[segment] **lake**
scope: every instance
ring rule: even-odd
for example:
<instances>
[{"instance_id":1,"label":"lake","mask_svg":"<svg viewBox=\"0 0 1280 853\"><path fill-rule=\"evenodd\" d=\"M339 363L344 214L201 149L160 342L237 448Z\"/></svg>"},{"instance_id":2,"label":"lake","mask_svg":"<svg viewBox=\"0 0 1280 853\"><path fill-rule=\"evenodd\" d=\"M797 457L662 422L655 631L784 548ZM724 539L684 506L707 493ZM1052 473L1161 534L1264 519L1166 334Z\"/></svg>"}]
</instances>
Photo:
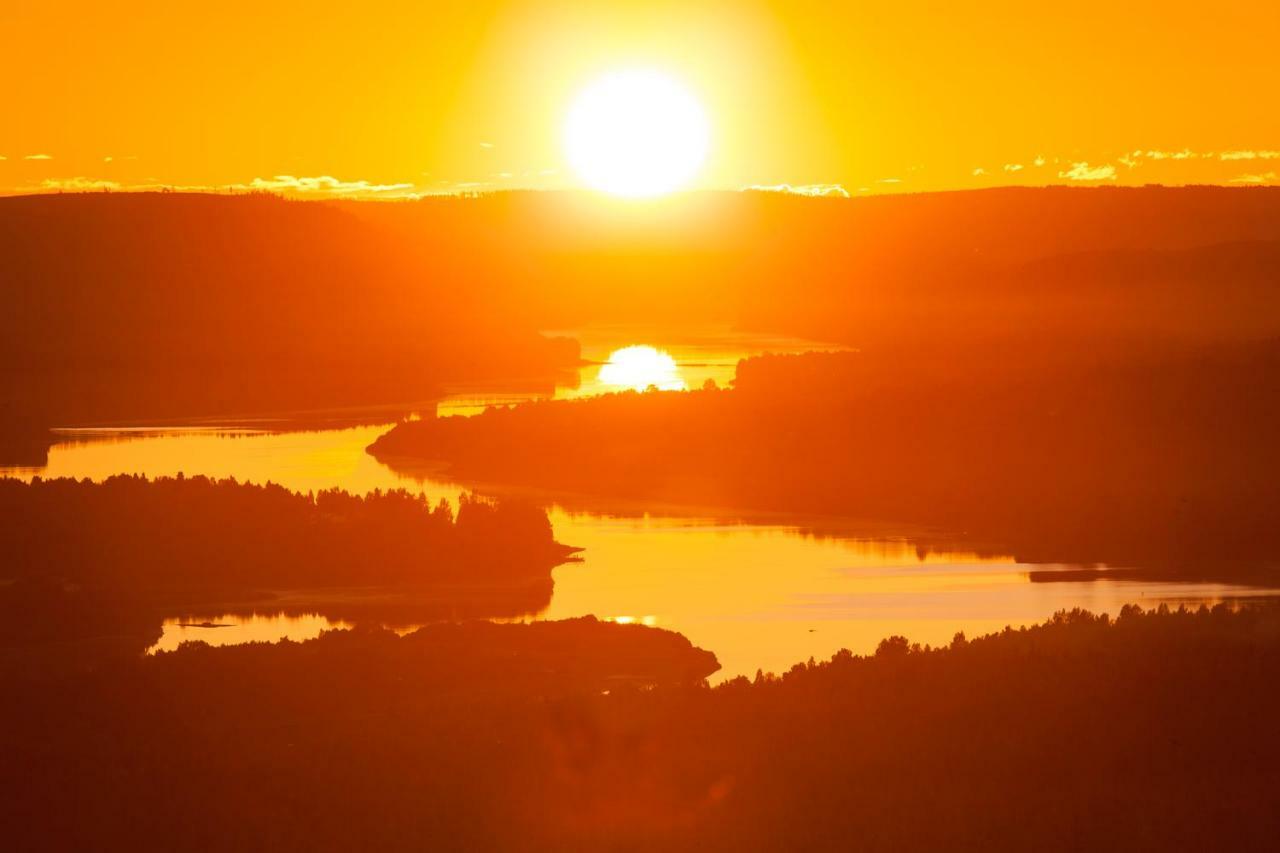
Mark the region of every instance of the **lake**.
<instances>
[{"instance_id":1,"label":"lake","mask_svg":"<svg viewBox=\"0 0 1280 853\"><path fill-rule=\"evenodd\" d=\"M1114 614L1123 604L1208 603L1274 594L1273 590L1224 584L1159 582L1132 578L1032 583L1028 573L1075 567L1019 563L995 549L948 548L938 533L882 524L822 524L840 535L807 535L805 521L698 510L635 506L593 506L577 498L569 509L551 496L548 511L558 541L583 548L582 561L557 567L552 605L537 618L558 619L584 615L668 627L718 655L723 667L716 679L784 669L811 656L822 660L841 648L869 653L882 637L897 633L923 643L946 643L958 630L973 635L1042 620L1056 611L1076 607ZM412 476L390 470L364 451L389 424L294 433L204 426L125 430L62 430L44 468L0 468L0 476L102 478L123 473L168 477L181 473L262 483L270 481L301 492L337 487L356 493L401 488L453 501L464 488L430 472ZM556 390L555 396L575 396L652 384L696 388L708 380L728 385L738 358L764 351L803 351L814 343L707 333L680 341L605 330L580 335L585 360L576 386ZM156 648L167 649L188 638L217 643L311 637L326 627L344 627L320 617L253 616L187 620L173 613ZM463 394L440 402L440 413L467 413L495 401L490 396ZM647 348L636 361L609 372L610 354L628 347Z\"/></svg>"}]
</instances>

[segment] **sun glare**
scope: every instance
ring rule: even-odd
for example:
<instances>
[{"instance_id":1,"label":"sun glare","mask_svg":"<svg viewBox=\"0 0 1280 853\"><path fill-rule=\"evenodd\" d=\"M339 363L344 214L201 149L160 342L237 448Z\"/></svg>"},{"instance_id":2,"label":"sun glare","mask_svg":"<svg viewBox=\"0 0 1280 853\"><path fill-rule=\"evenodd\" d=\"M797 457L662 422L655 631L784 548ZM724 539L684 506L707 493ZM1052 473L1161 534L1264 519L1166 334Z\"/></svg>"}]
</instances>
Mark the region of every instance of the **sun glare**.
<instances>
[{"instance_id":1,"label":"sun glare","mask_svg":"<svg viewBox=\"0 0 1280 853\"><path fill-rule=\"evenodd\" d=\"M675 79L659 71L638 69L613 72L598 79L579 94L570 109L563 132L566 157L579 178L592 188L623 197L650 197L670 192L685 186L696 175L707 155L710 139L709 121L697 99Z\"/></svg>"},{"instance_id":2,"label":"sun glare","mask_svg":"<svg viewBox=\"0 0 1280 853\"><path fill-rule=\"evenodd\" d=\"M598 378L601 384L619 389L647 390L651 386L663 391L683 390L687 387L672 356L667 353L649 346L627 346L614 352L600 369Z\"/></svg>"}]
</instances>

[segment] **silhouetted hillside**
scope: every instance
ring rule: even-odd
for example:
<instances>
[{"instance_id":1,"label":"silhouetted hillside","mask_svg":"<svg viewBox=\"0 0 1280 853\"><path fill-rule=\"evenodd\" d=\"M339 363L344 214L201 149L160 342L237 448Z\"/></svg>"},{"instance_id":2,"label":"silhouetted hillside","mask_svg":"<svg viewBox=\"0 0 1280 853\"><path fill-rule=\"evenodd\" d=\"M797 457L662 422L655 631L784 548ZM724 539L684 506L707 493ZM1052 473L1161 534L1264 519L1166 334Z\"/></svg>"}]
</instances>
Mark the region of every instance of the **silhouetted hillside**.
<instances>
[{"instance_id":1,"label":"silhouetted hillside","mask_svg":"<svg viewBox=\"0 0 1280 853\"><path fill-rule=\"evenodd\" d=\"M716 668L713 656L664 631L585 620L551 624L438 626L401 639L385 632L330 633L310 643L211 648L200 645L80 674L7 669L0 707L0 813L15 849L146 849L156 838L181 838L202 849L379 850L985 850L1268 850L1280 828L1280 737L1271 722L1280 712L1280 611L1271 607L1234 612L1223 608L1145 614L1129 607L1115 620L1079 612L1060 615L1040 626L924 650L900 637L887 638L871 658L841 652L827 663L798 665L781 677L740 678L713 689L692 685Z\"/></svg>"},{"instance_id":2,"label":"silhouetted hillside","mask_svg":"<svg viewBox=\"0 0 1280 853\"><path fill-rule=\"evenodd\" d=\"M353 216L379 221L408 240L428 239L437 258L466 254L477 286L495 287L505 311L522 310L545 328L565 328L586 322L725 322L869 347L945 339L1110 334L1118 329L1138 335L1203 337L1204 313L1220 320L1214 331L1230 340L1264 331L1280 335L1280 305L1275 297L1220 302L1221 294L1262 287L1270 294L1280 274L1275 243L1280 240L1280 188L1083 188L1050 187L865 197L852 199L806 198L770 193L701 193L634 206L564 193L507 193L473 199L429 199L407 204L345 204ZM1065 283L1057 267L1083 254L1104 262L1097 277ZM1205 263L1180 264L1179 253L1207 252ZM1136 265L1143 281L1126 280Z\"/></svg>"},{"instance_id":3,"label":"silhouetted hillside","mask_svg":"<svg viewBox=\"0 0 1280 853\"><path fill-rule=\"evenodd\" d=\"M1280 302L1272 293L1280 272L1280 188L1153 188L1011 189L847 199L800 198L771 193L696 193L636 207L569 193L516 193L395 203L286 202L276 198L166 194L74 194L0 199L0 256L4 263L3 294L16 319L0 339L0 421L24 418L43 425L270 411L417 400L432 396L444 382L481 378L543 381L578 357L572 343L538 339L537 328L569 328L585 322L729 323L870 347L1054 339L1064 346L1092 337L1237 341L1280 334Z\"/></svg>"},{"instance_id":4,"label":"silhouetted hillside","mask_svg":"<svg viewBox=\"0 0 1280 853\"><path fill-rule=\"evenodd\" d=\"M546 340L525 320L496 311L472 281L466 257L435 257L411 241L329 205L285 201L268 195L96 194L0 198L0 255L4 269L2 292L11 319L0 339L0 418L23 418L48 426L420 401L439 393L442 383L476 379L545 377L577 363L573 342Z\"/></svg>"},{"instance_id":5,"label":"silhouetted hillside","mask_svg":"<svg viewBox=\"0 0 1280 853\"><path fill-rule=\"evenodd\" d=\"M166 615L299 611L324 613L334 618L372 619L406 617L408 622L443 616L511 616L537 612L550 603L553 567L570 558L574 549L556 543L544 512L518 503L494 503L463 495L456 515L446 503L434 507L404 491L355 496L334 489L304 496L273 485L261 486L198 477L150 480L116 476L101 483L67 480L24 482L0 478L0 528L6 548L0 579L0 641L49 642L121 633L146 640Z\"/></svg>"},{"instance_id":6,"label":"silhouetted hillside","mask_svg":"<svg viewBox=\"0 0 1280 853\"><path fill-rule=\"evenodd\" d=\"M446 461L452 476L469 481L696 505L922 523L1005 549L1030 562L1096 562L1157 569L1185 577L1274 577L1280 534L1280 346L1273 342L1176 349L1096 346L1066 351L1050 340L1042 346L901 350L759 358L740 362L734 390L611 395L582 401L540 402L490 410L474 418L432 418L399 425L375 442L370 451L393 468L410 459Z\"/></svg>"}]
</instances>

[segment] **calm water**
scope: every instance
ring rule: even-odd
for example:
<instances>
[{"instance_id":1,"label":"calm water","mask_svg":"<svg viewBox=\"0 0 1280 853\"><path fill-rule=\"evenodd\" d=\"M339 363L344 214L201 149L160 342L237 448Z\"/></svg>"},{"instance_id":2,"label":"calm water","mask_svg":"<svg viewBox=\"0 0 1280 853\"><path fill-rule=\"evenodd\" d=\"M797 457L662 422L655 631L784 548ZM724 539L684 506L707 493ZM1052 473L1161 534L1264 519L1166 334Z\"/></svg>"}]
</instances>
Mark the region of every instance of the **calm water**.
<instances>
[{"instance_id":1,"label":"calm water","mask_svg":"<svg viewBox=\"0 0 1280 853\"><path fill-rule=\"evenodd\" d=\"M732 384L738 360L763 354L794 354L817 350L835 351L843 347L801 339L740 333L726 328L697 328L658 333L626 326L596 326L584 329L546 332L553 336L572 337L579 342L584 363L576 372L575 382L542 392L457 392L437 405L438 415L471 415L490 405L502 405L534 399L568 399L626 390L644 390L652 386L664 391L701 388L709 380L724 388Z\"/></svg>"},{"instance_id":2,"label":"calm water","mask_svg":"<svg viewBox=\"0 0 1280 853\"><path fill-rule=\"evenodd\" d=\"M1124 603L1211 602L1270 592L1219 584L1176 584L1128 580L1031 584L1029 571L1068 567L1019 564L1008 556L918 552L909 530L866 529L838 539L808 537L794 525L723 520L708 512L693 516L570 511L552 504L550 515L558 541L584 548L583 562L556 568L553 603L539 618L558 619L586 614L671 628L717 654L724 668L719 677L782 669L811 656L821 659L844 647L865 653L887 634L902 634L919 642L946 643L957 630L975 634L1038 621L1063 608L1079 607L1115 613ZM279 484L301 492L338 486L352 492L405 487L433 499L455 499L462 488L445 480L409 477L389 470L364 450L388 425L323 431L275 434L248 430L221 432L201 429L105 433L65 432L42 469L0 469L0 476L102 478L122 472L167 477L180 472ZM168 649L189 638L219 643L310 637L333 624L322 617L258 617L209 619L223 627L196 627L170 618L157 648ZM787 349L776 341L743 342L709 336L684 348L662 339L683 385L694 388L709 378L727 385L738 358L763 349ZM585 367L579 387L561 393L571 395L609 390L597 364ZM586 338L584 357L606 363L609 344ZM441 410L478 405L473 399L447 402Z\"/></svg>"}]
</instances>

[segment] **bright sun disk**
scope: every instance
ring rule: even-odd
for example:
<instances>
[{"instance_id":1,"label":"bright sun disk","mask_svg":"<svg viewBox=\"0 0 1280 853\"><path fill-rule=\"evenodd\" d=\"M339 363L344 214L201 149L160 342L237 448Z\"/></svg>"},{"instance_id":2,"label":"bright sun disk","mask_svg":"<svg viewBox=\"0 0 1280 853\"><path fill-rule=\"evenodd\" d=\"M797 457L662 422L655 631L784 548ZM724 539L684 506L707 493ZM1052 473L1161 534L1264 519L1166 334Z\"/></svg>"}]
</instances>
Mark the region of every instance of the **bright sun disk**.
<instances>
[{"instance_id":1,"label":"bright sun disk","mask_svg":"<svg viewBox=\"0 0 1280 853\"><path fill-rule=\"evenodd\" d=\"M646 197L664 194L685 186L695 176L706 157L710 140L709 122L698 100L674 78L655 70L639 69L613 72L598 79L579 94L570 109L564 128L565 156L580 179L590 187L623 197Z\"/></svg>"}]
</instances>

